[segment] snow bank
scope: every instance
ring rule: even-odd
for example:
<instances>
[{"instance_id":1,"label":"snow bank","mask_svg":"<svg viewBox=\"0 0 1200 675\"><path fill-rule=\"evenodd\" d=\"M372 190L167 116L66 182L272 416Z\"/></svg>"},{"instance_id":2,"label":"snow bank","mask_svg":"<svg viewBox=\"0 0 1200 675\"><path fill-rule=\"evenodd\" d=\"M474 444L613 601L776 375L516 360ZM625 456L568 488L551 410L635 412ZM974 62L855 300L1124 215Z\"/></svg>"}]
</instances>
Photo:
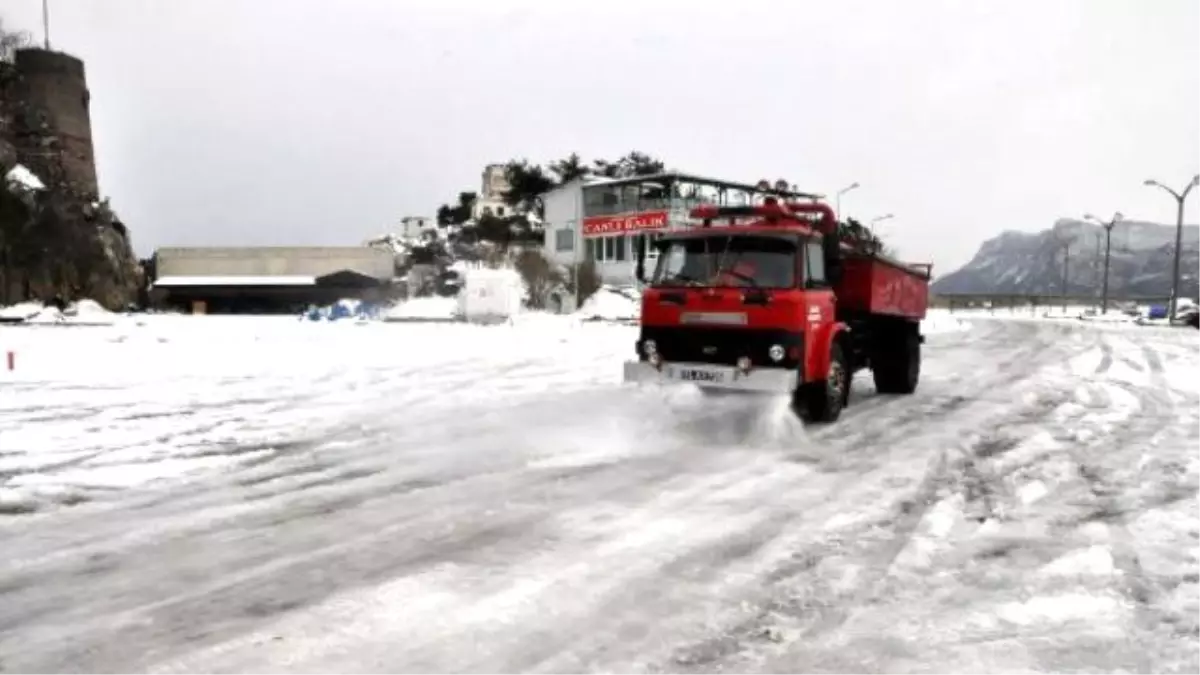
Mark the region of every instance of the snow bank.
<instances>
[{"instance_id":1,"label":"snow bank","mask_svg":"<svg viewBox=\"0 0 1200 675\"><path fill-rule=\"evenodd\" d=\"M396 305L384 312L383 317L385 321L425 320L454 320L458 318L458 299L434 296L430 297L415 298Z\"/></svg>"},{"instance_id":2,"label":"snow bank","mask_svg":"<svg viewBox=\"0 0 1200 675\"><path fill-rule=\"evenodd\" d=\"M586 300L575 314L579 319L588 320L620 321L627 320L637 320L640 316L640 299L634 291L622 291L612 287L604 286Z\"/></svg>"},{"instance_id":3,"label":"snow bank","mask_svg":"<svg viewBox=\"0 0 1200 675\"><path fill-rule=\"evenodd\" d=\"M111 325L116 322L117 315L109 311L94 300L83 299L69 305L62 313L64 323L79 325Z\"/></svg>"},{"instance_id":4,"label":"snow bank","mask_svg":"<svg viewBox=\"0 0 1200 675\"><path fill-rule=\"evenodd\" d=\"M0 321L17 322L30 325L65 325L88 326L109 326L116 322L118 315L108 311L98 303L89 299L84 299L70 305L62 311L53 306L44 306L39 302L34 301L20 303L0 310Z\"/></svg>"},{"instance_id":5,"label":"snow bank","mask_svg":"<svg viewBox=\"0 0 1200 675\"><path fill-rule=\"evenodd\" d=\"M1126 313L1109 311L1105 313L1086 313L1080 314L1077 318L1083 321L1116 324L1129 324L1134 323L1140 318ZM1063 318L1076 318L1068 316Z\"/></svg>"},{"instance_id":6,"label":"snow bank","mask_svg":"<svg viewBox=\"0 0 1200 675\"><path fill-rule=\"evenodd\" d=\"M0 321L23 321L37 315L43 311L43 304L39 302L23 302L7 307L0 308Z\"/></svg>"},{"instance_id":7,"label":"snow bank","mask_svg":"<svg viewBox=\"0 0 1200 675\"><path fill-rule=\"evenodd\" d=\"M972 325L946 311L933 309L927 312L921 322L921 335L935 335L939 333L955 333L966 330Z\"/></svg>"},{"instance_id":8,"label":"snow bank","mask_svg":"<svg viewBox=\"0 0 1200 675\"><path fill-rule=\"evenodd\" d=\"M27 318L24 323L30 325L45 325L60 324L64 323L64 315L58 308L51 306L47 306L40 309L37 314Z\"/></svg>"}]
</instances>

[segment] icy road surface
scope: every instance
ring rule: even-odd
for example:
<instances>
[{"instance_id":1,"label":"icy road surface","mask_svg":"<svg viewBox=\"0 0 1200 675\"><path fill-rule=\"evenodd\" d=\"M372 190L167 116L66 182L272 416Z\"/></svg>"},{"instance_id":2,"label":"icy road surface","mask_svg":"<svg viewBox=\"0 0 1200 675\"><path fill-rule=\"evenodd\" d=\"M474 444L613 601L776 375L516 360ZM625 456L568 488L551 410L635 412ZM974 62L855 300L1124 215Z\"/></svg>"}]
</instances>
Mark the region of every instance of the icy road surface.
<instances>
[{"instance_id":1,"label":"icy road surface","mask_svg":"<svg viewBox=\"0 0 1200 675\"><path fill-rule=\"evenodd\" d=\"M140 328L66 329L0 337L22 343L17 370L0 378L0 524L0 671L374 672L379 671L845 671L972 672L1090 671L1197 672L1200 343L1192 330L1114 328L1068 323L974 320L970 330L930 336L921 389L908 398L878 397L860 376L852 405L838 425L804 432L778 411L756 414L742 400L627 390L616 382L635 329L601 326L495 327L262 323L262 329L216 319L163 319Z\"/></svg>"}]
</instances>

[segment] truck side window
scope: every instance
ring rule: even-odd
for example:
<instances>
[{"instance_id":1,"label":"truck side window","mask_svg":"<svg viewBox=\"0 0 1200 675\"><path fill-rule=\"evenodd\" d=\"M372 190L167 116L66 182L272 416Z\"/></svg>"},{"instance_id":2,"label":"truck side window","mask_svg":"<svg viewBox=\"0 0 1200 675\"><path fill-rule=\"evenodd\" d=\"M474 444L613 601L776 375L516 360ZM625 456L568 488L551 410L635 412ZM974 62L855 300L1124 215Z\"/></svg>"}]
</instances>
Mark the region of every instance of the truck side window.
<instances>
[{"instance_id":1,"label":"truck side window","mask_svg":"<svg viewBox=\"0 0 1200 675\"><path fill-rule=\"evenodd\" d=\"M805 246L806 255L805 268L805 277L806 285L816 285L821 286L826 285L827 281L825 273L824 256L823 248L820 242L815 240L809 240Z\"/></svg>"}]
</instances>

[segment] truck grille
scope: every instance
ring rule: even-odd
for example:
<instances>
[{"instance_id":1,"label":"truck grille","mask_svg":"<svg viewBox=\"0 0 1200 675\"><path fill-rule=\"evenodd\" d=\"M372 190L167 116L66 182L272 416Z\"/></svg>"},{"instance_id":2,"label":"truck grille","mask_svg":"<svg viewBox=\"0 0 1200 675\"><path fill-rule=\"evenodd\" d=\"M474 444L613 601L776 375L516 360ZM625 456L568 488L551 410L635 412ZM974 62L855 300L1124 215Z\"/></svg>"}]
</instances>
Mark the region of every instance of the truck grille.
<instances>
[{"instance_id":1,"label":"truck grille","mask_svg":"<svg viewBox=\"0 0 1200 675\"><path fill-rule=\"evenodd\" d=\"M781 363L772 361L767 353L771 345L780 344L790 353L792 347L803 347L802 333L773 329L731 328L727 327L681 327L643 326L637 346L639 358L646 359L642 345L644 340L651 339L656 342L658 352L665 361L682 361L729 365L734 365L739 357L747 355L755 366L775 366L792 367L800 364L788 354Z\"/></svg>"}]
</instances>

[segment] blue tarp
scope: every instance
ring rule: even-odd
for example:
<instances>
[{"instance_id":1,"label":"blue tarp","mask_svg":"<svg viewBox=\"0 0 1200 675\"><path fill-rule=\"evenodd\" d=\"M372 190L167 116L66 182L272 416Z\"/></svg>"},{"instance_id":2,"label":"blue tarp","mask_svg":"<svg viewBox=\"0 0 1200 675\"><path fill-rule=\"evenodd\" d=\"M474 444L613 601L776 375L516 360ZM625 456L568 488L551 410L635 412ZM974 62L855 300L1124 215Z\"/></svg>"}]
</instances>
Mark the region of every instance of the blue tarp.
<instances>
[{"instance_id":1,"label":"blue tarp","mask_svg":"<svg viewBox=\"0 0 1200 675\"><path fill-rule=\"evenodd\" d=\"M380 318L381 308L377 305L364 302L357 302L341 301L327 307L310 307L301 317L313 321L335 321L343 319L366 319L372 320Z\"/></svg>"}]
</instances>

